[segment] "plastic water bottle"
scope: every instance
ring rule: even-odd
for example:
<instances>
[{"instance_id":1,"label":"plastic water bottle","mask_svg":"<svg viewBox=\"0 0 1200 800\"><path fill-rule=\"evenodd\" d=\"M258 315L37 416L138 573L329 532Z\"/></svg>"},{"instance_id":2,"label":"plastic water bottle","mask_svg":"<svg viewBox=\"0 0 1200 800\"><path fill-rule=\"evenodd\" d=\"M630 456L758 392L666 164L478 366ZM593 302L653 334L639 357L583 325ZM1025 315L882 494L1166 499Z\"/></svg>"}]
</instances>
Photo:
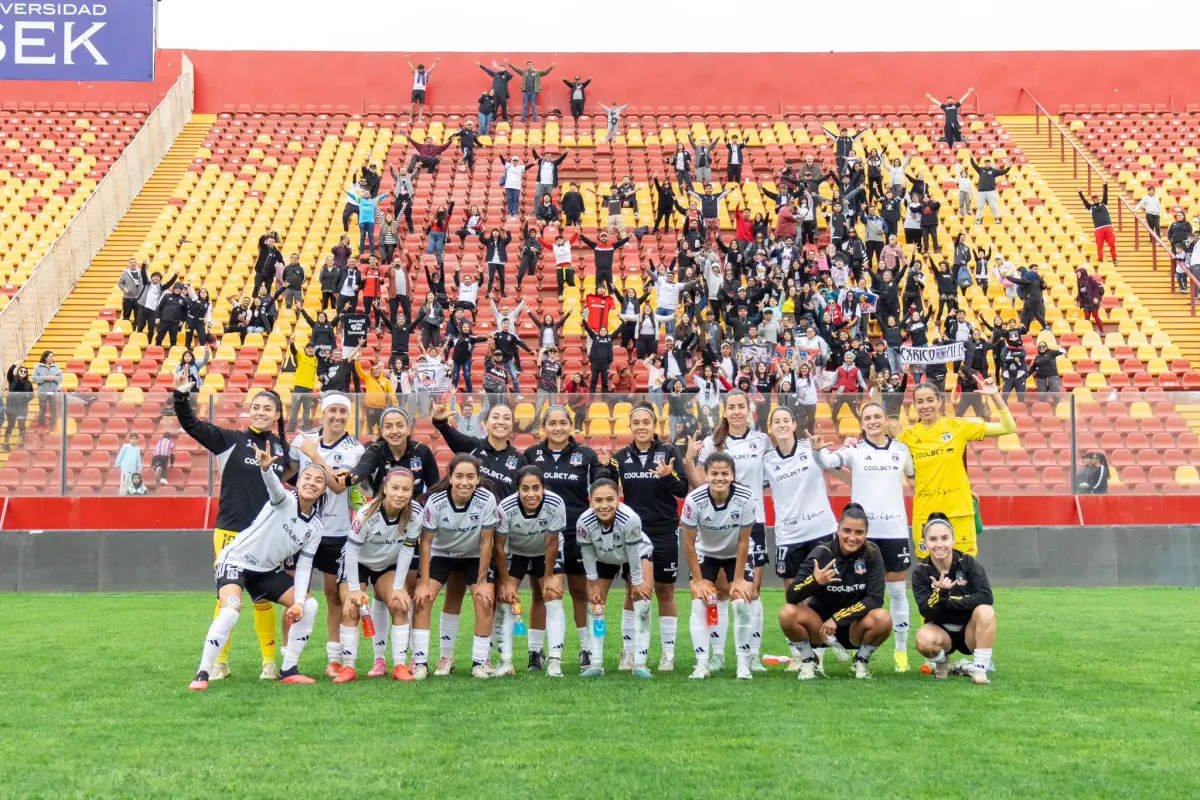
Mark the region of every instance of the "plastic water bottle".
<instances>
[{"instance_id":1,"label":"plastic water bottle","mask_svg":"<svg viewBox=\"0 0 1200 800\"><path fill-rule=\"evenodd\" d=\"M605 636L606 629L604 617L604 604L597 603L592 606L593 622L593 635L597 637L601 637Z\"/></svg>"},{"instance_id":2,"label":"plastic water bottle","mask_svg":"<svg viewBox=\"0 0 1200 800\"><path fill-rule=\"evenodd\" d=\"M373 621L369 605L364 602L359 607L360 618L362 623L363 635L368 638L374 638L376 631Z\"/></svg>"},{"instance_id":3,"label":"plastic water bottle","mask_svg":"<svg viewBox=\"0 0 1200 800\"><path fill-rule=\"evenodd\" d=\"M824 643L834 654L839 662L847 662L850 658L850 653L839 643L835 637L831 635L824 638Z\"/></svg>"},{"instance_id":4,"label":"plastic water bottle","mask_svg":"<svg viewBox=\"0 0 1200 800\"><path fill-rule=\"evenodd\" d=\"M527 627L523 617L523 609L521 603L518 601L512 604L511 609L514 617L513 632L515 636L525 636L527 633Z\"/></svg>"},{"instance_id":5,"label":"plastic water bottle","mask_svg":"<svg viewBox=\"0 0 1200 800\"><path fill-rule=\"evenodd\" d=\"M792 659L788 656L778 655L770 655L764 654L761 659L763 664L766 665L785 666L791 663Z\"/></svg>"},{"instance_id":6,"label":"plastic water bottle","mask_svg":"<svg viewBox=\"0 0 1200 800\"><path fill-rule=\"evenodd\" d=\"M719 625L719 613L716 594L710 594L706 599L706 621L708 626L712 627Z\"/></svg>"}]
</instances>

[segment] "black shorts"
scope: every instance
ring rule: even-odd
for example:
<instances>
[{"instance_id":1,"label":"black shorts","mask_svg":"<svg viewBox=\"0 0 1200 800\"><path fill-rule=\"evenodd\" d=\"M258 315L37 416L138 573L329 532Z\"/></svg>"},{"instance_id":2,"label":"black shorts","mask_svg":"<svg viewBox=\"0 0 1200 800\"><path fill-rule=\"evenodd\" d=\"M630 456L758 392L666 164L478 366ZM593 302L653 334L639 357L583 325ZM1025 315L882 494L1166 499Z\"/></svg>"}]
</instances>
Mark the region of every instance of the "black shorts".
<instances>
[{"instance_id":1,"label":"black shorts","mask_svg":"<svg viewBox=\"0 0 1200 800\"><path fill-rule=\"evenodd\" d=\"M736 558L714 558L698 554L701 570L701 577L705 580L715 584L720 572L724 572L727 581L731 583L735 580ZM752 582L754 578L753 568L748 561L745 567L743 578L748 581Z\"/></svg>"},{"instance_id":2,"label":"black shorts","mask_svg":"<svg viewBox=\"0 0 1200 800\"><path fill-rule=\"evenodd\" d=\"M762 567L768 564L769 560L766 549L766 535L765 526L761 523L756 522L751 527L751 538L749 554L747 563L749 567L754 568Z\"/></svg>"},{"instance_id":3,"label":"black shorts","mask_svg":"<svg viewBox=\"0 0 1200 800\"><path fill-rule=\"evenodd\" d=\"M947 649L947 654L957 652L969 656L973 655L973 652L967 644L965 637L966 625L964 625L956 631L952 630L947 627L934 623L930 623L935 625L945 632L949 637L951 641L951 647Z\"/></svg>"},{"instance_id":4,"label":"black shorts","mask_svg":"<svg viewBox=\"0 0 1200 800\"><path fill-rule=\"evenodd\" d=\"M392 565L382 570L375 570L362 564L358 564L358 581L361 586L375 586L381 577L389 573L394 574L396 566ZM349 582L345 570L344 560L338 573L338 584L346 584Z\"/></svg>"},{"instance_id":5,"label":"black shorts","mask_svg":"<svg viewBox=\"0 0 1200 800\"><path fill-rule=\"evenodd\" d=\"M615 579L618 574L628 581L630 572L628 564L615 565L599 562L597 564L597 574L599 579L611 581Z\"/></svg>"},{"instance_id":6,"label":"black shorts","mask_svg":"<svg viewBox=\"0 0 1200 800\"><path fill-rule=\"evenodd\" d=\"M835 633L836 640L844 647L848 649L858 648L859 644L853 643L850 638L850 628L855 620L838 621ZM816 612L823 622L831 618L839 609L828 608L823 606L810 604L810 607ZM820 646L822 642L813 642L813 646Z\"/></svg>"},{"instance_id":7,"label":"black shorts","mask_svg":"<svg viewBox=\"0 0 1200 800\"><path fill-rule=\"evenodd\" d=\"M884 568L886 572L907 572L911 567L911 555L908 539L868 539L877 545L883 557Z\"/></svg>"},{"instance_id":8,"label":"black shorts","mask_svg":"<svg viewBox=\"0 0 1200 800\"><path fill-rule=\"evenodd\" d=\"M679 543L677 534L673 531L669 534L647 534L651 540L652 546L651 562L653 566L654 582L666 584L675 584L678 577Z\"/></svg>"},{"instance_id":9,"label":"black shorts","mask_svg":"<svg viewBox=\"0 0 1200 800\"><path fill-rule=\"evenodd\" d=\"M788 579L794 579L798 573L801 565L808 554L821 539L801 543L777 546L776 551L775 570L778 577Z\"/></svg>"},{"instance_id":10,"label":"black shorts","mask_svg":"<svg viewBox=\"0 0 1200 800\"><path fill-rule=\"evenodd\" d=\"M563 542L560 554L560 560L563 572L568 576L577 575L582 576L586 575L580 547L576 537L568 534L563 537Z\"/></svg>"},{"instance_id":11,"label":"black shorts","mask_svg":"<svg viewBox=\"0 0 1200 800\"><path fill-rule=\"evenodd\" d=\"M347 539L346 535L338 537L323 537L314 556L313 563L314 568L327 575L340 576L342 569L342 555Z\"/></svg>"},{"instance_id":12,"label":"black shorts","mask_svg":"<svg viewBox=\"0 0 1200 800\"><path fill-rule=\"evenodd\" d=\"M532 580L539 580L545 577L546 555L534 556L526 556L514 554L507 554L508 569L510 576L520 581L528 574ZM553 574L563 574L562 558L561 553L552 566Z\"/></svg>"},{"instance_id":13,"label":"black shorts","mask_svg":"<svg viewBox=\"0 0 1200 800\"><path fill-rule=\"evenodd\" d=\"M479 557L458 558L439 556L431 556L430 563L430 579L444 585L453 573L460 573L469 587L477 584L480 562Z\"/></svg>"},{"instance_id":14,"label":"black shorts","mask_svg":"<svg viewBox=\"0 0 1200 800\"><path fill-rule=\"evenodd\" d=\"M293 578L281 567L268 571L259 571L247 570L236 566L218 564L215 569L215 577L218 593L223 586L232 584L240 586L251 598L252 602L268 601L277 603L293 586Z\"/></svg>"},{"instance_id":15,"label":"black shorts","mask_svg":"<svg viewBox=\"0 0 1200 800\"><path fill-rule=\"evenodd\" d=\"M414 89L411 94L411 102L425 104L426 100L426 90L418 90Z\"/></svg>"}]
</instances>

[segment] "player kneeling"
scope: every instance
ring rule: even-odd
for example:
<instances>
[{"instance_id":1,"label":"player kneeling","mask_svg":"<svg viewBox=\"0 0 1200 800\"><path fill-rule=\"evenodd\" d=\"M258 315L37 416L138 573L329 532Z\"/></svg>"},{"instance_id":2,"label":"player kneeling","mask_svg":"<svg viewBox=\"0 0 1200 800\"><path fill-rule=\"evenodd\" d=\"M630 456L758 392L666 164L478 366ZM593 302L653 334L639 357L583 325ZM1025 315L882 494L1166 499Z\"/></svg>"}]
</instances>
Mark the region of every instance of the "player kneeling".
<instances>
[{"instance_id":1,"label":"player kneeling","mask_svg":"<svg viewBox=\"0 0 1200 800\"><path fill-rule=\"evenodd\" d=\"M200 691L207 689L215 661L231 634L239 618L244 593L249 592L253 602L271 601L287 607L291 623L279 681L290 684L311 684L316 682L298 672L298 661L312 632L318 608L317 600L307 596L315 554L322 538L321 508L328 480L324 468L312 465L298 473L295 494L285 489L271 467L276 459L269 451L255 449L256 459L268 491L269 500L251 524L220 551L216 560L215 573L220 610L207 632L199 670L188 689ZM295 576L290 578L283 568L283 561L296 556Z\"/></svg>"},{"instance_id":2,"label":"player kneeling","mask_svg":"<svg viewBox=\"0 0 1200 800\"><path fill-rule=\"evenodd\" d=\"M808 680L815 677L817 662L811 642L824 643L835 649L858 647L853 663L855 678L869 678L869 660L876 649L886 641L891 632L891 617L883 607L885 588L885 574L882 556L877 546L867 540L868 521L862 506L851 502L843 511L836 536L829 541L816 545L801 565L795 580L786 591L787 604L780 611L780 627L800 656L799 680Z\"/></svg>"},{"instance_id":3,"label":"player kneeling","mask_svg":"<svg viewBox=\"0 0 1200 800\"><path fill-rule=\"evenodd\" d=\"M709 659L716 626L711 624L710 611L716 612L716 602L732 600L738 680L751 680L753 622L749 603L753 598L753 569L747 567L752 527L755 519L755 497L749 489L735 482L735 460L726 452L714 452L704 462L707 483L689 493L684 503L680 519L684 549L691 575L690 585L692 597L690 629L697 664L689 678L699 680L710 678Z\"/></svg>"},{"instance_id":4,"label":"player kneeling","mask_svg":"<svg viewBox=\"0 0 1200 800\"><path fill-rule=\"evenodd\" d=\"M945 514L932 513L922 533L928 556L920 561L913 573L913 593L925 624L917 631L916 644L918 651L934 662L934 676L944 680L948 674L948 654L956 651L974 658L969 673L975 684L990 684L987 676L996 636L996 624L992 592L985 571L975 558L955 549L955 531Z\"/></svg>"},{"instance_id":5,"label":"player kneeling","mask_svg":"<svg viewBox=\"0 0 1200 800\"><path fill-rule=\"evenodd\" d=\"M405 581L420 537L423 508L413 501L414 475L408 469L396 468L386 474L380 494L354 518L342 554L338 588L343 607L343 623L340 628L341 658L342 666L334 683L346 683L356 679L355 664L358 650L360 609L367 606L368 598L362 586L374 586L375 600L387 605L390 614L394 680L409 681L414 679L404 660L408 642L411 601L405 589ZM383 625L385 620L377 619L373 623Z\"/></svg>"},{"instance_id":6,"label":"player kneeling","mask_svg":"<svg viewBox=\"0 0 1200 800\"><path fill-rule=\"evenodd\" d=\"M652 542L642 530L640 518L632 509L619 501L617 483L603 477L593 483L590 490L590 508L579 517L576 530L588 584L590 636L590 664L582 673L582 677L594 678L604 676L603 651L605 631L604 608L613 579L620 573L626 578L627 588L634 600L634 661L633 676L644 679L654 678L647 666L651 628L651 600L653 589L648 576L652 576Z\"/></svg>"}]
</instances>

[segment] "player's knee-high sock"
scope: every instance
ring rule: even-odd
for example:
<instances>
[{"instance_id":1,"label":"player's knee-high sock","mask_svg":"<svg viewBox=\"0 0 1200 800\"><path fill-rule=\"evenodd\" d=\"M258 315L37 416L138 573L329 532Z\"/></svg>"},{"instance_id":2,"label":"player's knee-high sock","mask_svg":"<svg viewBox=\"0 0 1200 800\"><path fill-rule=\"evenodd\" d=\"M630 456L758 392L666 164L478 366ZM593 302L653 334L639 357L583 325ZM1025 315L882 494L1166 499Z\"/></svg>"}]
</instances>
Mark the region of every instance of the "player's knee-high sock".
<instances>
[{"instance_id":1,"label":"player's knee-high sock","mask_svg":"<svg viewBox=\"0 0 1200 800\"><path fill-rule=\"evenodd\" d=\"M460 615L442 612L440 616L439 629L440 634L439 641L441 658L453 658L455 644L460 621Z\"/></svg>"},{"instance_id":2,"label":"player's knee-high sock","mask_svg":"<svg viewBox=\"0 0 1200 800\"><path fill-rule=\"evenodd\" d=\"M341 625L339 630L340 658L342 665L351 668L355 668L360 637L358 626L354 625L349 626Z\"/></svg>"},{"instance_id":3,"label":"player's knee-high sock","mask_svg":"<svg viewBox=\"0 0 1200 800\"><path fill-rule=\"evenodd\" d=\"M287 644L284 649L281 667L283 672L296 668L300 657L310 637L313 630L318 609L317 601L310 597L305 599L303 615L300 620L292 625L289 631Z\"/></svg>"},{"instance_id":4,"label":"player's knee-high sock","mask_svg":"<svg viewBox=\"0 0 1200 800\"><path fill-rule=\"evenodd\" d=\"M561 659L565 641L566 620L565 611L562 599L546 601L546 622L547 626L546 633L548 640L550 657Z\"/></svg>"},{"instance_id":5,"label":"player's knee-high sock","mask_svg":"<svg viewBox=\"0 0 1200 800\"><path fill-rule=\"evenodd\" d=\"M405 663L406 652L408 645L410 627L408 624L400 625L391 625L392 655L393 666L397 666ZM428 632L426 632L426 647L428 642ZM378 659L378 650L376 656Z\"/></svg>"},{"instance_id":6,"label":"player's knee-high sock","mask_svg":"<svg viewBox=\"0 0 1200 800\"><path fill-rule=\"evenodd\" d=\"M757 598L749 602L751 618L751 636L750 649L752 658L756 658L760 656L762 643L764 619L764 613L761 598Z\"/></svg>"},{"instance_id":7,"label":"player's knee-high sock","mask_svg":"<svg viewBox=\"0 0 1200 800\"><path fill-rule=\"evenodd\" d=\"M910 615L906 581L888 581L885 586L889 597L896 651L906 651L909 628L909 621Z\"/></svg>"},{"instance_id":8,"label":"player's knee-high sock","mask_svg":"<svg viewBox=\"0 0 1200 800\"><path fill-rule=\"evenodd\" d=\"M736 654L739 663L744 663L750 659L753 624L750 606L745 600L736 599L731 602L734 619L733 625Z\"/></svg>"},{"instance_id":9,"label":"player's knee-high sock","mask_svg":"<svg viewBox=\"0 0 1200 800\"><path fill-rule=\"evenodd\" d=\"M534 629L530 628L528 634L528 652L533 653L540 653L544 651L546 633L546 629Z\"/></svg>"},{"instance_id":10,"label":"player's knee-high sock","mask_svg":"<svg viewBox=\"0 0 1200 800\"><path fill-rule=\"evenodd\" d=\"M593 667L603 667L603 661L604 635L597 635L595 622L597 618L594 614L590 605L587 612L588 628L591 632L589 640L588 649L590 653L590 662ZM599 619L603 619L602 615Z\"/></svg>"},{"instance_id":11,"label":"player's knee-high sock","mask_svg":"<svg viewBox=\"0 0 1200 800\"><path fill-rule=\"evenodd\" d=\"M206 635L199 671L211 672L217 659L227 645L233 629L240 616L240 610L235 608L222 607L216 615Z\"/></svg>"},{"instance_id":12,"label":"player's knee-high sock","mask_svg":"<svg viewBox=\"0 0 1200 800\"><path fill-rule=\"evenodd\" d=\"M372 640L373 654L374 661L384 659L386 655L389 627L395 627L383 624L384 620L389 620L391 616L389 608L382 600L375 598L371 604L373 620L377 621L377 631Z\"/></svg>"},{"instance_id":13,"label":"player's knee-high sock","mask_svg":"<svg viewBox=\"0 0 1200 800\"><path fill-rule=\"evenodd\" d=\"M483 664L487 661L489 651L491 647L491 636L484 636L477 635L473 636L472 655L473 666L477 666Z\"/></svg>"},{"instance_id":14,"label":"player's knee-high sock","mask_svg":"<svg viewBox=\"0 0 1200 800\"><path fill-rule=\"evenodd\" d=\"M677 636L678 616L660 616L659 626L660 628L660 639L664 657L668 655L673 658L675 650L675 645Z\"/></svg>"},{"instance_id":15,"label":"player's knee-high sock","mask_svg":"<svg viewBox=\"0 0 1200 800\"><path fill-rule=\"evenodd\" d=\"M689 619L689 629L697 666L707 667L709 661L710 635L707 620L706 606L703 600L693 599Z\"/></svg>"},{"instance_id":16,"label":"player's knee-high sock","mask_svg":"<svg viewBox=\"0 0 1200 800\"><path fill-rule=\"evenodd\" d=\"M430 631L427 629L419 629L413 628L411 632L412 648L412 661L413 665L427 665L430 646ZM395 647L395 641L392 646Z\"/></svg>"},{"instance_id":17,"label":"player's knee-high sock","mask_svg":"<svg viewBox=\"0 0 1200 800\"><path fill-rule=\"evenodd\" d=\"M511 666L513 657L513 638L514 618L511 605L507 603L500 603L496 611L499 630L499 639L498 644L502 664Z\"/></svg>"},{"instance_id":18,"label":"player's knee-high sock","mask_svg":"<svg viewBox=\"0 0 1200 800\"><path fill-rule=\"evenodd\" d=\"M633 652L635 646L634 641L634 625L635 611L622 608L622 622L621 626L622 634L622 653Z\"/></svg>"},{"instance_id":19,"label":"player's knee-high sock","mask_svg":"<svg viewBox=\"0 0 1200 800\"><path fill-rule=\"evenodd\" d=\"M645 667L648 661L651 632L651 613L652 603L648 600L639 600L634 602L633 617L633 625L634 629L633 638L633 655L635 667Z\"/></svg>"},{"instance_id":20,"label":"player's knee-high sock","mask_svg":"<svg viewBox=\"0 0 1200 800\"><path fill-rule=\"evenodd\" d=\"M718 600L717 604L718 610L718 622L716 627L712 634L713 647L709 657L715 657L724 658L726 640L728 635L730 600Z\"/></svg>"},{"instance_id":21,"label":"player's knee-high sock","mask_svg":"<svg viewBox=\"0 0 1200 800\"><path fill-rule=\"evenodd\" d=\"M274 604L267 601L254 603L253 608L254 625L259 644L263 664L274 664L276 659L276 638L277 622Z\"/></svg>"},{"instance_id":22,"label":"player's knee-high sock","mask_svg":"<svg viewBox=\"0 0 1200 800\"><path fill-rule=\"evenodd\" d=\"M586 626L584 627L577 627L577 633L581 651L589 651L590 645L590 628Z\"/></svg>"},{"instance_id":23,"label":"player's knee-high sock","mask_svg":"<svg viewBox=\"0 0 1200 800\"><path fill-rule=\"evenodd\" d=\"M340 641L333 642L327 642L327 663L336 665L341 663L342 651L342 646Z\"/></svg>"},{"instance_id":24,"label":"player's knee-high sock","mask_svg":"<svg viewBox=\"0 0 1200 800\"><path fill-rule=\"evenodd\" d=\"M993 648L976 648L973 652L973 657L975 669L986 672L990 668Z\"/></svg>"}]
</instances>

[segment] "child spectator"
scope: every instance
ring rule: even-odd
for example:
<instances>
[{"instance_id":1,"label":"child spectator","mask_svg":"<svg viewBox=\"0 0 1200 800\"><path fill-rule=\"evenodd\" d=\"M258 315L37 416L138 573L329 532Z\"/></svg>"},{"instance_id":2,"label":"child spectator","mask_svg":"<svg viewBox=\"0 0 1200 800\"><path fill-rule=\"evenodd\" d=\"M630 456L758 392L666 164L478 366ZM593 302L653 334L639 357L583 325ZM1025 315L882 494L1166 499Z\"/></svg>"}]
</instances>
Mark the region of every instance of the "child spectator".
<instances>
[{"instance_id":1,"label":"child spectator","mask_svg":"<svg viewBox=\"0 0 1200 800\"><path fill-rule=\"evenodd\" d=\"M133 495L133 475L139 475L142 467L142 456L138 445L140 438L137 433L130 433L127 442L121 447L116 456L114 464L116 468L120 470L120 495Z\"/></svg>"},{"instance_id":2,"label":"child spectator","mask_svg":"<svg viewBox=\"0 0 1200 800\"><path fill-rule=\"evenodd\" d=\"M151 463L152 470L159 485L164 486L168 485L167 477L168 471L175 464L175 441L177 434L170 431L164 431L155 448Z\"/></svg>"}]
</instances>

